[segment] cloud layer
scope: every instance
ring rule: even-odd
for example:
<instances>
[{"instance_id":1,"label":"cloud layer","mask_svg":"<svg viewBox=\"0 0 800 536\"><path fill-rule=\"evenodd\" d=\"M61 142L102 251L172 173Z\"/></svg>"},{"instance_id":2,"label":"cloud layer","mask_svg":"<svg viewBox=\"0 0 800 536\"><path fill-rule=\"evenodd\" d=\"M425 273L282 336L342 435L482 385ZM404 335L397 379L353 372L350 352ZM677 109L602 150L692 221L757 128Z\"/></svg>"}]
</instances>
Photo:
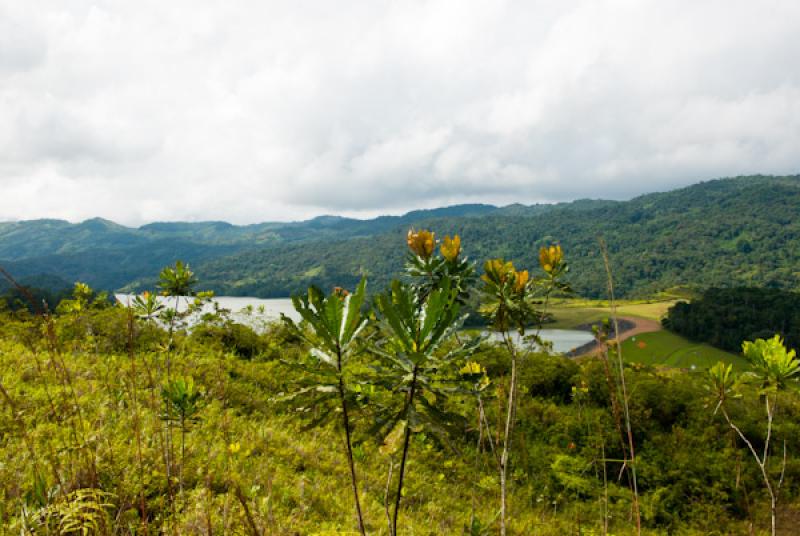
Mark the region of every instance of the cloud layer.
<instances>
[{"instance_id":1,"label":"cloud layer","mask_svg":"<svg viewBox=\"0 0 800 536\"><path fill-rule=\"evenodd\" d=\"M800 171L800 3L793 1L601 1L567 2L437 1L161 2L0 0L0 220L54 217L78 220L99 215L132 225L155 220L222 219L239 223L303 218L322 213L368 215L463 202L538 202L590 197L622 198L720 176L754 173L790 173Z\"/></svg>"}]
</instances>

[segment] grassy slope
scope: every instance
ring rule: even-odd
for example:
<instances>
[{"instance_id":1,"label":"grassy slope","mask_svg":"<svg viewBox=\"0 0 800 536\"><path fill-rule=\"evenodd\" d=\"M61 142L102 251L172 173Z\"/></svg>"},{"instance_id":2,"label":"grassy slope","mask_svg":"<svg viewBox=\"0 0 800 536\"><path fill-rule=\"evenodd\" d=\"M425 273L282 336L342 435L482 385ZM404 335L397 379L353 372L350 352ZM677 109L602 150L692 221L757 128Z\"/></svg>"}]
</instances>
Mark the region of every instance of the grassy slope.
<instances>
[{"instance_id":1,"label":"grassy slope","mask_svg":"<svg viewBox=\"0 0 800 536\"><path fill-rule=\"evenodd\" d=\"M300 420L273 401L290 389L298 374L277 361L245 361L210 347L180 340L172 362L172 377L191 375L204 395L197 421L190 425L186 440L184 509L175 519L177 534L202 533L209 522L216 534L247 534L245 514L233 490L240 488L253 517L265 534L340 534L355 527L346 467L342 462L342 437L335 425L306 430ZM165 478L161 447L163 428L160 385L164 378L164 354L146 352L124 355L124 327L110 321L124 322L126 317L110 316L108 333L59 356L72 374L88 436L86 440L97 457L101 487L110 493L115 517L135 527L138 489L145 490L150 514L165 510ZM531 491L546 485L589 485L583 464L559 474L552 468L557 461L569 462L575 453L569 442L578 442L583 456L595 455L592 434L582 439L586 424L609 417L604 407L566 405L524 397L520 413L520 439L512 501L514 512L511 534L557 535L575 533L578 517L583 531L598 531L598 504L589 498L568 502L573 495L538 497ZM476 475L474 442L458 440L459 453L439 448L421 433L412 441L401 524L401 534L461 534L470 517L473 488L479 517L485 522L494 518L497 502L497 479L487 452ZM88 484L71 430L79 418L68 410L73 404L45 350L34 352L15 341L19 333L0 324L0 378L17 405L22 432L35 446L34 451L46 469L55 455L60 461L60 473L69 486ZM0 430L9 431L0 442L0 535L15 527L21 502L32 487L32 464L10 411L0 411ZM370 534L386 534L383 506L387 460L376 441L368 439L354 450L362 488L362 501ZM658 449L649 445L643 450L650 477L668 479L691 470L693 461L706 451L686 449L685 441L706 441L696 435L687 440L679 435L653 435L661 440L682 441L685 455L678 469L666 471L659 461ZM629 505L623 500L613 501L611 529L615 535L633 534L627 519ZM269 354L291 361L302 349L277 338L270 339ZM633 396L640 397L667 379L642 376ZM718 512L726 501L718 496L715 503L699 504L691 512ZM140 473L134 431L138 421L141 425L143 469ZM739 533L740 521L725 519L722 533ZM355 422L356 437L362 439L371 422L361 419ZM604 380L588 374L591 385L589 393L600 393ZM652 494L644 496L655 505L663 489L651 482ZM522 368L523 383L540 377L542 369L528 373ZM138 411L131 405L131 386L135 377ZM700 528L695 532L681 524L679 534L707 534ZM46 488L56 486L51 471L46 471ZM623 490L612 484L612 497L623 497ZM141 338L155 344L152 333L142 331ZM666 529L648 529L643 534L666 534ZM639 424L654 426L650 416ZM702 422L714 423L710 416L702 415ZM177 448L180 435L175 429L174 441ZM69 334L71 323L60 325ZM682 501L686 492L676 486ZM558 509L552 507L550 500L558 500ZM116 343L116 352L104 348ZM649 399L633 398L643 405ZM151 530L162 520L154 518ZM51 403L62 411L50 411Z\"/></svg>"},{"instance_id":2,"label":"grassy slope","mask_svg":"<svg viewBox=\"0 0 800 536\"><path fill-rule=\"evenodd\" d=\"M697 343L665 330L661 331L641 334L625 341L623 345L623 355L627 361L655 365L662 365L681 368L707 368L719 361L731 363L738 369L746 368L742 357L702 343ZM597 322L609 317L610 313L607 302L594 300L565 300L557 303L551 310L555 316L556 322L547 326L562 329L572 329L584 324ZM621 301L618 307L618 315L636 317L652 320L660 320L675 301L667 301L649 302Z\"/></svg>"},{"instance_id":3,"label":"grassy slope","mask_svg":"<svg viewBox=\"0 0 800 536\"><path fill-rule=\"evenodd\" d=\"M559 329L573 329L584 324L597 322L609 317L611 312L607 301L599 300L590 300L573 299L569 300L560 300L551 305L549 309L554 314L555 322L546 327ZM653 320L660 320L666 312L675 302L674 300L656 301L619 301L617 310L618 315L635 317Z\"/></svg>"},{"instance_id":4,"label":"grassy slope","mask_svg":"<svg viewBox=\"0 0 800 536\"><path fill-rule=\"evenodd\" d=\"M742 357L713 347L707 344L693 342L678 335L664 330L657 332L640 334L623 342L623 357L628 361L654 365L665 365L673 367L688 368L694 366L698 368L708 368L720 360L732 364L738 369L745 369L745 362Z\"/></svg>"}]
</instances>

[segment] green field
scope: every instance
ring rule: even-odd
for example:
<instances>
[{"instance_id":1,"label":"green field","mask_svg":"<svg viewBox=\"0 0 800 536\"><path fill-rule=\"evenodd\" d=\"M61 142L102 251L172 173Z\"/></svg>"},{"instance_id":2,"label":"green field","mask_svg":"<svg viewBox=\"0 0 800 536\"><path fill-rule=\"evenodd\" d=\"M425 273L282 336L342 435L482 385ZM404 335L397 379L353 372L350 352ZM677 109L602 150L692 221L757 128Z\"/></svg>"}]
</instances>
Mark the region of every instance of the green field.
<instances>
[{"instance_id":1,"label":"green field","mask_svg":"<svg viewBox=\"0 0 800 536\"><path fill-rule=\"evenodd\" d=\"M598 322L610 316L611 310L607 301L597 300L560 300L550 305L549 312L553 314L555 322L548 324L548 327L559 329L571 329L584 324ZM675 302L674 300L666 301L618 301L617 312L619 316L628 316L654 320L660 320Z\"/></svg>"},{"instance_id":2,"label":"green field","mask_svg":"<svg viewBox=\"0 0 800 536\"><path fill-rule=\"evenodd\" d=\"M623 354L626 361L682 368L708 368L718 361L733 363L736 368L742 370L746 365L742 357L716 348L704 343L697 343L665 330L640 334L623 342ZM611 312L607 301L595 300L561 300L549 307L555 321L547 326L559 329L573 329L579 326L600 321L609 317ZM617 312L619 316L635 317L652 320L660 320L675 302L673 299L663 301L618 301Z\"/></svg>"},{"instance_id":3,"label":"green field","mask_svg":"<svg viewBox=\"0 0 800 536\"><path fill-rule=\"evenodd\" d=\"M708 368L720 361L734 364L735 368L741 370L746 367L746 362L742 357L713 347L707 344L696 343L667 331L657 331L659 332L644 333L631 338L623 342L623 356L626 361L642 363L652 365L663 365L681 368Z\"/></svg>"}]
</instances>

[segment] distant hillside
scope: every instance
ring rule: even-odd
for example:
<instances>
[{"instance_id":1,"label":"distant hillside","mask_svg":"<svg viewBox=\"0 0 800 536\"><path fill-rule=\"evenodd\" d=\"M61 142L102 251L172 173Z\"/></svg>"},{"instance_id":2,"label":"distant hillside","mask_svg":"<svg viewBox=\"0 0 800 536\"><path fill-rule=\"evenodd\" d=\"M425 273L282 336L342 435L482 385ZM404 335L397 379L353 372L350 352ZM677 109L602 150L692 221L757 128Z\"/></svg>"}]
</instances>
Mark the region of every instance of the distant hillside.
<instances>
[{"instance_id":1,"label":"distant hillside","mask_svg":"<svg viewBox=\"0 0 800 536\"><path fill-rule=\"evenodd\" d=\"M800 274L800 176L778 177L754 176L709 181L670 192L643 195L629 201L584 200L548 205L494 207L487 205L464 205L365 220L326 216L303 222L235 226L222 222L186 223L154 223L134 230L99 219L75 224L53 220L0 224L0 258L3 265L21 275L51 274L70 281L80 279L102 288L144 289L153 285L158 268L179 258L189 261L200 277L203 286L221 293L267 297L288 295L313 282L322 286L353 285L362 272L370 275L372 288L381 288L397 273L406 251L404 237L409 226L430 227L439 235L461 233L466 254L477 261L501 255L527 267L535 266L537 247L553 242L562 243L572 267L571 279L582 296L604 296L605 278L596 237L603 236L611 252L617 288L621 296L642 296L675 286L702 287L742 285L797 289Z\"/></svg>"}]
</instances>

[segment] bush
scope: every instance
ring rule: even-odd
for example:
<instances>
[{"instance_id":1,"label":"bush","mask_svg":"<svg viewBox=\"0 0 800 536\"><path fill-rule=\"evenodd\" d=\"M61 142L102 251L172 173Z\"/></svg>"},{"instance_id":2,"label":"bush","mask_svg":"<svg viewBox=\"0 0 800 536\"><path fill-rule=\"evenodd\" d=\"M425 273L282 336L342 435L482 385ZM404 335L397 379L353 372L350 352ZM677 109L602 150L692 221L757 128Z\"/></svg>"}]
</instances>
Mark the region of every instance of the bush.
<instances>
[{"instance_id":1,"label":"bush","mask_svg":"<svg viewBox=\"0 0 800 536\"><path fill-rule=\"evenodd\" d=\"M572 388L576 383L576 377L580 371L579 365L567 357L541 354L533 357L522 367L520 382L526 388L531 396L546 398L562 403L569 403L571 399Z\"/></svg>"},{"instance_id":2,"label":"bush","mask_svg":"<svg viewBox=\"0 0 800 536\"><path fill-rule=\"evenodd\" d=\"M252 329L245 325L233 322L227 322L223 324L200 324L193 329L191 336L192 340L203 345L210 345L216 348L234 353L238 356L247 359L252 359L264 352L267 347L267 342Z\"/></svg>"}]
</instances>

